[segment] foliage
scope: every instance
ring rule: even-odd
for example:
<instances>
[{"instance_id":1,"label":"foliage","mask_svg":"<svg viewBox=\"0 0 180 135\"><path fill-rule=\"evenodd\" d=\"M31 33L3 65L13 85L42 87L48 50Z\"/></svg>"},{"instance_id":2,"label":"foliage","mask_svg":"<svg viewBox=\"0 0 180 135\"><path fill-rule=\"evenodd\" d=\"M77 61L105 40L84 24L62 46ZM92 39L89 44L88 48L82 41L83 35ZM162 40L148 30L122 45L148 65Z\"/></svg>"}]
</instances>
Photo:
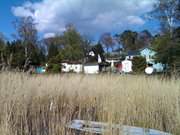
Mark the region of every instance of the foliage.
<instances>
[{"instance_id":1,"label":"foliage","mask_svg":"<svg viewBox=\"0 0 180 135\"><path fill-rule=\"evenodd\" d=\"M56 64L50 63L48 66L47 72L52 73L60 73L61 69L61 65L60 64Z\"/></svg>"},{"instance_id":2,"label":"foliage","mask_svg":"<svg viewBox=\"0 0 180 135\"><path fill-rule=\"evenodd\" d=\"M63 37L64 43L64 47L62 51L61 52L65 60L73 61L77 61L82 59L84 56L83 41L82 37L81 36L76 30L73 26L73 28L71 27L72 28L67 28L67 29L64 33Z\"/></svg>"},{"instance_id":3,"label":"foliage","mask_svg":"<svg viewBox=\"0 0 180 135\"><path fill-rule=\"evenodd\" d=\"M139 33L128 30L126 32L125 30L122 34L118 35L117 36L119 41L123 46L123 47L126 52L130 51L137 50L144 47L148 45L151 40L152 36L150 32L146 30L143 31Z\"/></svg>"},{"instance_id":4,"label":"foliage","mask_svg":"<svg viewBox=\"0 0 180 135\"><path fill-rule=\"evenodd\" d=\"M171 39L169 34L167 35L166 35L155 37L155 38L152 44L155 51L157 52L156 57L156 61L161 62L165 64L166 63L171 63L172 61L171 53L170 53L172 48L171 47Z\"/></svg>"},{"instance_id":5,"label":"foliage","mask_svg":"<svg viewBox=\"0 0 180 135\"><path fill-rule=\"evenodd\" d=\"M49 60L54 57L59 53L58 47L56 45L52 44L49 46L48 54L47 58L48 56L48 60Z\"/></svg>"},{"instance_id":6,"label":"foliage","mask_svg":"<svg viewBox=\"0 0 180 135\"><path fill-rule=\"evenodd\" d=\"M9 67L12 68L17 68L22 69L24 65L24 64L26 57L25 59L25 54L24 50L25 52L24 46L21 41L13 41L12 43L8 43L5 50L6 54L6 60L7 62L9 58L10 62L9 60Z\"/></svg>"},{"instance_id":7,"label":"foliage","mask_svg":"<svg viewBox=\"0 0 180 135\"><path fill-rule=\"evenodd\" d=\"M116 43L114 39L111 35L110 33L103 33L105 34L101 35L100 39L100 43L103 45L106 50L106 53L109 53L110 52L110 48L113 52Z\"/></svg>"},{"instance_id":8,"label":"foliage","mask_svg":"<svg viewBox=\"0 0 180 135\"><path fill-rule=\"evenodd\" d=\"M146 64L146 59L143 57L134 57L132 61L133 66L132 69L133 67L133 72L138 73L144 73L147 63Z\"/></svg>"},{"instance_id":9,"label":"foliage","mask_svg":"<svg viewBox=\"0 0 180 135\"><path fill-rule=\"evenodd\" d=\"M179 41L180 37L176 36L175 35L172 39L170 34L164 34L166 35L156 37L153 42L153 47L156 52L157 52L156 57L156 61L158 61L168 65L168 68L170 72L180 72L180 43ZM177 35L178 33L178 28L176 32L176 30L174 31Z\"/></svg>"},{"instance_id":10,"label":"foliage","mask_svg":"<svg viewBox=\"0 0 180 135\"><path fill-rule=\"evenodd\" d=\"M5 46L5 40L3 34L0 33L0 51L2 51L4 46Z\"/></svg>"},{"instance_id":11,"label":"foliage","mask_svg":"<svg viewBox=\"0 0 180 135\"><path fill-rule=\"evenodd\" d=\"M1 57L3 57L4 66L10 70L14 68L23 69L26 60L25 51L25 47L22 41L20 40L14 40L16 41L8 42L6 43L3 48ZM29 58L30 63L29 64L33 65L37 65L44 64L45 60L45 56L42 51L37 47L31 46L30 59Z\"/></svg>"},{"instance_id":12,"label":"foliage","mask_svg":"<svg viewBox=\"0 0 180 135\"><path fill-rule=\"evenodd\" d=\"M166 71L169 72L173 73L177 75L178 71L180 74L180 39L179 28L175 28L179 25L180 21L180 1L178 0L158 0L158 3L156 3L154 11L151 12L152 17L158 20L161 24L161 30L163 34L163 35L155 37L154 41L153 42L153 46L156 52L157 52L156 56L156 60L161 62L167 65L166 67Z\"/></svg>"},{"instance_id":13,"label":"foliage","mask_svg":"<svg viewBox=\"0 0 180 135\"><path fill-rule=\"evenodd\" d=\"M73 26L68 26L65 32L61 35L55 35L55 36L50 38L44 39L44 43L47 45L48 49L48 53L47 57L48 61L48 71L51 72L60 72L60 66L61 68L60 62L61 64L62 60L73 61L81 61L85 57L88 50L90 46L90 42L81 36L76 30Z\"/></svg>"},{"instance_id":14,"label":"foliage","mask_svg":"<svg viewBox=\"0 0 180 135\"><path fill-rule=\"evenodd\" d=\"M130 31L126 31L122 33L120 37L120 39L123 45L124 45L124 49L127 51L132 50L136 50L135 41L136 43L137 33L135 32Z\"/></svg>"},{"instance_id":15,"label":"foliage","mask_svg":"<svg viewBox=\"0 0 180 135\"><path fill-rule=\"evenodd\" d=\"M24 43L30 44L29 43L33 44L37 43L37 31L36 26L32 17L23 17L18 19L14 22L14 24L15 28L17 32L17 33L16 37Z\"/></svg>"},{"instance_id":16,"label":"foliage","mask_svg":"<svg viewBox=\"0 0 180 135\"><path fill-rule=\"evenodd\" d=\"M0 34L0 62L2 62L2 57L4 53L5 45L5 41L2 34Z\"/></svg>"},{"instance_id":17,"label":"foliage","mask_svg":"<svg viewBox=\"0 0 180 135\"><path fill-rule=\"evenodd\" d=\"M26 61L25 59L24 66L24 71L28 70L28 68L30 65L31 64L39 64L40 62L39 58L39 54L43 54L38 50L37 41L38 43L38 35L37 31L36 26L32 17L24 17L17 19L15 23L14 23L16 31L17 31L17 39L21 41L24 46L24 50Z\"/></svg>"},{"instance_id":18,"label":"foliage","mask_svg":"<svg viewBox=\"0 0 180 135\"><path fill-rule=\"evenodd\" d=\"M75 28L71 26L72 27L67 27L66 31L61 35L57 35L54 37L50 37L52 38L45 39L45 43L48 47L48 60L60 53L61 53L62 56L64 60L73 61L75 61L82 60L85 55L88 48L89 44L86 39L85 41L82 36L77 32Z\"/></svg>"},{"instance_id":19,"label":"foliage","mask_svg":"<svg viewBox=\"0 0 180 135\"><path fill-rule=\"evenodd\" d=\"M61 66L62 56L60 52L59 54L55 56L50 59L49 58L47 71L51 73L57 73L61 72Z\"/></svg>"},{"instance_id":20,"label":"foliage","mask_svg":"<svg viewBox=\"0 0 180 135\"><path fill-rule=\"evenodd\" d=\"M180 27L179 27L175 29L173 35L173 39L176 41L174 42L179 42L180 44Z\"/></svg>"}]
</instances>

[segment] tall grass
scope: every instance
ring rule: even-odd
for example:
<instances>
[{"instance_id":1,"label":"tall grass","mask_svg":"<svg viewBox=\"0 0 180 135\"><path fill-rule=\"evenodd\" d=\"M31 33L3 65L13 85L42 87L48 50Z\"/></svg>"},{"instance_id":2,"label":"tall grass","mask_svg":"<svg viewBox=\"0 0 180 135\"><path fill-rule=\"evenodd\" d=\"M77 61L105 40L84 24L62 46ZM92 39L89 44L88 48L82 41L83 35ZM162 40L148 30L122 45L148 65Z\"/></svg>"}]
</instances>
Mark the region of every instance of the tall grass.
<instances>
[{"instance_id":1,"label":"tall grass","mask_svg":"<svg viewBox=\"0 0 180 135\"><path fill-rule=\"evenodd\" d=\"M138 126L148 128L152 128L173 133L173 134L180 135L180 80L162 80L153 77L137 76L126 76L104 75L95 76L75 75L55 75L33 76L29 76L24 74L6 73L0 73L0 134L5 135L64 135L66 129L64 128L67 122L73 119L78 119L99 121L122 124L125 125ZM71 132L67 133L71 135Z\"/></svg>"}]
</instances>

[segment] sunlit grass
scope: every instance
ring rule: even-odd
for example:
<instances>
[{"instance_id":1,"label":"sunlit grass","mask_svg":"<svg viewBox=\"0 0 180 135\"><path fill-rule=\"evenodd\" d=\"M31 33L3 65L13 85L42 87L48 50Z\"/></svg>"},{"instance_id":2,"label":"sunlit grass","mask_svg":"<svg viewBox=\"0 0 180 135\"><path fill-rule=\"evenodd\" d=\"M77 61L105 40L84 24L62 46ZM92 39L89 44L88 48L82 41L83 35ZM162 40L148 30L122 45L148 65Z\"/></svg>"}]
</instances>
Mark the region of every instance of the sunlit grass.
<instances>
[{"instance_id":1,"label":"sunlit grass","mask_svg":"<svg viewBox=\"0 0 180 135\"><path fill-rule=\"evenodd\" d=\"M84 75L53 75L33 76L17 73L18 74L10 73L0 73L0 134L7 135L64 135L66 123L73 119L78 119L99 121L122 124L126 125L137 126L156 129L169 132L179 135L180 133L180 80L164 80L153 77L139 76L129 76L107 75L86 76Z\"/></svg>"}]
</instances>

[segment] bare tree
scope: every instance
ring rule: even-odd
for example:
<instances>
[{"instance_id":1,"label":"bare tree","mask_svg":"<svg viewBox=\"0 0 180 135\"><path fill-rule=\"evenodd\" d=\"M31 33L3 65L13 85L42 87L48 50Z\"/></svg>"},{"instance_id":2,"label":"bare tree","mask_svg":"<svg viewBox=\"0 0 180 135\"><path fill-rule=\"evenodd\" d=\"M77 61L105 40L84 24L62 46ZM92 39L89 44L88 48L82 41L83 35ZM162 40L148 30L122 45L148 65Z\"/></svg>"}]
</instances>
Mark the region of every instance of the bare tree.
<instances>
[{"instance_id":1,"label":"bare tree","mask_svg":"<svg viewBox=\"0 0 180 135\"><path fill-rule=\"evenodd\" d=\"M30 59L32 51L32 47L33 49L37 44L37 38L38 40L37 34L36 23L35 25L34 21L32 17L28 17L24 18L20 18L16 20L14 24L17 32L17 37L20 41L21 40L25 47L25 53L26 61L25 59L24 69L26 70L28 66L30 63Z\"/></svg>"},{"instance_id":2,"label":"bare tree","mask_svg":"<svg viewBox=\"0 0 180 135\"><path fill-rule=\"evenodd\" d=\"M115 41L113 37L112 37L110 33L104 33L100 38L100 44L101 42L106 49L107 54L108 53L110 48L111 49L113 50L115 45Z\"/></svg>"},{"instance_id":3,"label":"bare tree","mask_svg":"<svg viewBox=\"0 0 180 135\"><path fill-rule=\"evenodd\" d=\"M162 32L167 33L165 32L169 32L171 35L172 36L174 28L179 22L180 18L180 0L158 0L158 1L154 6L154 10L150 13L152 17L159 20L161 24Z\"/></svg>"}]
</instances>

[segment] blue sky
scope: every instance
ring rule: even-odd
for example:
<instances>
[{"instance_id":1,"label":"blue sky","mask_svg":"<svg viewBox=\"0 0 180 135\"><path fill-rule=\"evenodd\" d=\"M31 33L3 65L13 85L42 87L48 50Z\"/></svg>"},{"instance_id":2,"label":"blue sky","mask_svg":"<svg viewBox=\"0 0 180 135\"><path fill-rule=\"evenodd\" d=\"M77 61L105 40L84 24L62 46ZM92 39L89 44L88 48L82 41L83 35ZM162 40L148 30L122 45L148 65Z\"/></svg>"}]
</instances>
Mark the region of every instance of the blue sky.
<instances>
[{"instance_id":1,"label":"blue sky","mask_svg":"<svg viewBox=\"0 0 180 135\"><path fill-rule=\"evenodd\" d=\"M26 0L0 0L0 32L2 32L5 36L6 38L11 39L12 39L12 34L15 33L13 25L13 21L16 19L16 15L15 17L12 11L12 7L14 6L18 6L21 5L26 2L28 1Z\"/></svg>"},{"instance_id":2,"label":"blue sky","mask_svg":"<svg viewBox=\"0 0 180 135\"><path fill-rule=\"evenodd\" d=\"M159 27L157 22L148 20L143 17L145 14L153 9L153 5L155 2L155 0L94 0L32 0L29 2L26 0L0 0L0 32L4 33L4 35L10 39L12 39L11 34L15 32L12 23L12 21L19 17L24 17L31 16L34 20L37 25L37 28L40 34L45 37L52 36L56 33L61 33L65 30L65 26L69 23L74 24L77 29L84 35L94 38L96 38L105 32L119 33L127 29L135 30L140 31L147 29L153 33L158 32Z\"/></svg>"},{"instance_id":3,"label":"blue sky","mask_svg":"<svg viewBox=\"0 0 180 135\"><path fill-rule=\"evenodd\" d=\"M11 35L9 34L13 32L12 26L12 23L11 23L14 18L14 17L11 11L11 6L19 3L19 1L13 0L9 1L11 0L1 0L0 3L0 32L4 32L2 33L9 37Z\"/></svg>"}]
</instances>

